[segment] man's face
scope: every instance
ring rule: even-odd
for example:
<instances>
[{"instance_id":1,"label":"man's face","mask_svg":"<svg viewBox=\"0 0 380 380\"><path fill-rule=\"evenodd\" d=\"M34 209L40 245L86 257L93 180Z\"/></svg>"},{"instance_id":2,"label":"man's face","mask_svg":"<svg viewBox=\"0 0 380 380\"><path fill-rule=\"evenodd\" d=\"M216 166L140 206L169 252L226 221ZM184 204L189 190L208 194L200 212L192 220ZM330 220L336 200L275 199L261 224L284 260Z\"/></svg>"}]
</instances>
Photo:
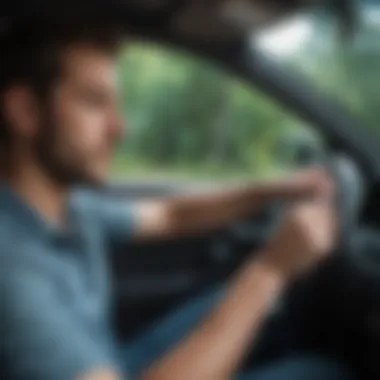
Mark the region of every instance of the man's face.
<instances>
[{"instance_id":1,"label":"man's face","mask_svg":"<svg viewBox=\"0 0 380 380\"><path fill-rule=\"evenodd\" d=\"M118 105L117 83L115 62L113 57L94 48L78 45L66 50L64 55L62 75L53 92L50 105L42 114L45 120L41 121L36 136L34 148L40 164L57 180L67 185L71 185L79 183L103 183L106 177L109 162L115 143L121 138L123 130L122 120L119 114Z\"/></svg>"}]
</instances>

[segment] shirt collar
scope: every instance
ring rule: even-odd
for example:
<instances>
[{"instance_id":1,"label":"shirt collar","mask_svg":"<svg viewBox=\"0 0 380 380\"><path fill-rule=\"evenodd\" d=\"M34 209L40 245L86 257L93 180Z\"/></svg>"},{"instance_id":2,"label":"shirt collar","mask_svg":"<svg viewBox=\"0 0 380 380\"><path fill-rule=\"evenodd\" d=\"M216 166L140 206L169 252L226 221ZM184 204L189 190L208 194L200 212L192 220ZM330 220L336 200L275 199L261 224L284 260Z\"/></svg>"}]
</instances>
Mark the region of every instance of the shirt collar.
<instances>
[{"instance_id":1,"label":"shirt collar","mask_svg":"<svg viewBox=\"0 0 380 380\"><path fill-rule=\"evenodd\" d=\"M5 183L0 183L0 208L2 213L6 213L10 218L16 222L18 227L43 237L62 235L64 233L64 229L58 227L49 221L30 205L9 186ZM68 212L68 214L71 219L72 213Z\"/></svg>"}]
</instances>

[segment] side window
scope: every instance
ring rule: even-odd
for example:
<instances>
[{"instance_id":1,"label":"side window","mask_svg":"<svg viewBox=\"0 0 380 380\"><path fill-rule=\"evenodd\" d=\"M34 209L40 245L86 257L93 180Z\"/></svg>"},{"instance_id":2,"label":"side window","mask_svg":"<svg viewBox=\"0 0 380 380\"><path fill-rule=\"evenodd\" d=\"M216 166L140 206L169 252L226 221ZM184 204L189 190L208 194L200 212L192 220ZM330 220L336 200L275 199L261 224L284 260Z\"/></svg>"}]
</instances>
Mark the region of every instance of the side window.
<instances>
[{"instance_id":1,"label":"side window","mask_svg":"<svg viewBox=\"0 0 380 380\"><path fill-rule=\"evenodd\" d=\"M150 44L133 44L127 46L120 57L119 64L121 89L123 96L122 108L125 115L127 132L115 156L111 173L112 179L125 180L138 180L142 179L157 180L226 181L266 177L290 170L311 159L321 145L311 129L288 111L275 102L228 73L190 55Z\"/></svg>"},{"instance_id":2,"label":"side window","mask_svg":"<svg viewBox=\"0 0 380 380\"><path fill-rule=\"evenodd\" d=\"M376 140L380 135L379 120L380 116L378 79L380 72L380 45L378 41L380 33L380 6L379 2L363 1L358 1L354 10L357 14L358 22L349 35L344 38L342 34L342 26L336 23L336 19L330 10L323 9L319 12L307 11L283 21L280 25L275 25L262 31L254 40L256 49L273 61L288 68L293 74L304 76L310 83L335 102L341 104L360 124L365 132Z\"/></svg>"}]
</instances>

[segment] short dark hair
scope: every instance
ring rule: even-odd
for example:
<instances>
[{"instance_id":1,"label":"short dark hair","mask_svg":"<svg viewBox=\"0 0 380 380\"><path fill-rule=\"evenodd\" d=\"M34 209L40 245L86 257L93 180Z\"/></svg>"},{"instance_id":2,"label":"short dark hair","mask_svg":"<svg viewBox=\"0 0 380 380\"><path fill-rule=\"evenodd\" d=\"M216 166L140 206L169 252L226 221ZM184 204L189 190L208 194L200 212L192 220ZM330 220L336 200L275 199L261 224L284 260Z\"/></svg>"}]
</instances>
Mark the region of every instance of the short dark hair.
<instances>
[{"instance_id":1,"label":"short dark hair","mask_svg":"<svg viewBox=\"0 0 380 380\"><path fill-rule=\"evenodd\" d=\"M9 128L3 106L3 96L10 87L15 84L24 84L28 86L42 99L48 96L51 89L59 78L62 71L62 51L71 45L78 43L87 43L111 54L116 54L122 40L122 32L118 25L102 21L97 18L90 19L77 17L78 18L68 18L59 19L37 18L15 22L5 35L0 36L0 149L4 149L10 142Z\"/></svg>"}]
</instances>

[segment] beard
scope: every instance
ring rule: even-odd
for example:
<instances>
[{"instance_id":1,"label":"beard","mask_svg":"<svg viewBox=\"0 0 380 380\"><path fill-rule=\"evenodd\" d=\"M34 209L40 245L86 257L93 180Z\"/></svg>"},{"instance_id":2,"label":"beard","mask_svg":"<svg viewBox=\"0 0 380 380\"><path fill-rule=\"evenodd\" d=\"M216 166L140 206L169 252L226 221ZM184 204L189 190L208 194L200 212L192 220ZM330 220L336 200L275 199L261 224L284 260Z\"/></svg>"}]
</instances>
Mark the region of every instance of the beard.
<instances>
[{"instance_id":1,"label":"beard","mask_svg":"<svg viewBox=\"0 0 380 380\"><path fill-rule=\"evenodd\" d=\"M91 176L86 168L86 165L81 164L81 161L64 142L60 135L59 125L53 117L46 118L35 141L35 154L38 164L49 178L59 187L63 187L92 186L99 187L103 185L102 181Z\"/></svg>"}]
</instances>

